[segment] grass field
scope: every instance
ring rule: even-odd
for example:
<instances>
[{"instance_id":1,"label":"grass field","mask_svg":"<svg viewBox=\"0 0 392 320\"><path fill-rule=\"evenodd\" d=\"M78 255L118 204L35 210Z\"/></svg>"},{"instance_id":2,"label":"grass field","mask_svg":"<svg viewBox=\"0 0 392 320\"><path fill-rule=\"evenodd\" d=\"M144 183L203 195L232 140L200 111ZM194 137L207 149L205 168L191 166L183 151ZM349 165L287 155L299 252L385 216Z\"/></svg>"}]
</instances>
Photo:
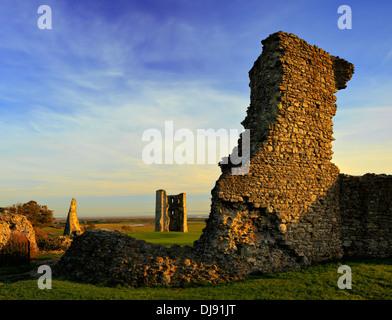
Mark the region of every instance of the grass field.
<instances>
[{"instance_id":1,"label":"grass field","mask_svg":"<svg viewBox=\"0 0 392 320\"><path fill-rule=\"evenodd\" d=\"M176 232L155 232L155 225L153 219L143 218L138 218L140 219L114 221L114 222L95 224L96 229L114 230L121 231L132 237L156 244L160 244L169 247L174 244L177 244L181 246L187 245L192 246L194 241L199 238L205 225L204 219L188 219L188 233ZM132 229L132 231L123 231L124 226Z\"/></svg>"},{"instance_id":2,"label":"grass field","mask_svg":"<svg viewBox=\"0 0 392 320\"><path fill-rule=\"evenodd\" d=\"M392 300L392 259L384 259L382 260L347 260L335 261L311 267L305 269L270 275L258 276L243 281L214 285L202 285L184 288L169 288L163 287L143 288L121 287L104 287L53 279L51 290L42 290L38 288L37 280L25 279L21 273L35 268L36 260L29 266L20 267L13 270L0 267L0 300L22 300L95 300L100 299L109 300L113 299L120 300L154 300L252 300L256 299L267 300L326 300L349 300L353 299L368 300ZM153 232L152 222L134 223L135 227L128 234L137 238L169 246L175 243L181 245L190 245L199 237L205 222L196 220L189 223L189 234L176 232L162 233ZM342 290L338 288L337 282L341 274L337 273L338 267L343 264L349 265L352 270L352 290ZM121 226L109 223L96 225L96 228L113 229ZM40 256L41 260L48 259L52 256Z\"/></svg>"},{"instance_id":3,"label":"grass field","mask_svg":"<svg viewBox=\"0 0 392 320\"><path fill-rule=\"evenodd\" d=\"M202 229L205 227L205 223L198 220L188 222L188 233L176 232L157 232L153 231L153 226L142 228L136 229L132 232L126 232L129 236L149 242L163 245L169 247L174 244L179 244L177 245L183 246L187 245L192 246L194 241L198 239L202 233Z\"/></svg>"}]
</instances>

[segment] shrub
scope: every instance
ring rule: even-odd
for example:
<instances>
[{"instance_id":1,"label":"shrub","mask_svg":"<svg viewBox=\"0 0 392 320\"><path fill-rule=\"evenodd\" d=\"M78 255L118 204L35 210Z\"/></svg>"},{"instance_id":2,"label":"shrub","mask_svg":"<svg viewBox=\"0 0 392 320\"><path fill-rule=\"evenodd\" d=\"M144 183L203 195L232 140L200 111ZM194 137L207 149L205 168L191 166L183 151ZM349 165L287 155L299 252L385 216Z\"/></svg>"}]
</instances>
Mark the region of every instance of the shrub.
<instances>
[{"instance_id":1,"label":"shrub","mask_svg":"<svg viewBox=\"0 0 392 320\"><path fill-rule=\"evenodd\" d=\"M133 231L132 227L131 227L127 225L123 225L121 228L122 232L131 232Z\"/></svg>"},{"instance_id":2,"label":"shrub","mask_svg":"<svg viewBox=\"0 0 392 320\"><path fill-rule=\"evenodd\" d=\"M23 247L28 241L27 237L21 232L19 231L13 231L8 241L7 245L9 245L9 246L17 249Z\"/></svg>"},{"instance_id":3,"label":"shrub","mask_svg":"<svg viewBox=\"0 0 392 320\"><path fill-rule=\"evenodd\" d=\"M95 224L94 224L90 222L88 223L83 225L83 231L92 230L96 228Z\"/></svg>"},{"instance_id":4,"label":"shrub","mask_svg":"<svg viewBox=\"0 0 392 320\"><path fill-rule=\"evenodd\" d=\"M29 241L24 233L19 231L13 231L4 247L0 250L1 264L10 265L16 265L26 263L30 257L35 258L31 255L36 253L29 250ZM29 252L31 253L29 257Z\"/></svg>"},{"instance_id":5,"label":"shrub","mask_svg":"<svg viewBox=\"0 0 392 320\"><path fill-rule=\"evenodd\" d=\"M71 240L67 237L63 236L48 236L48 235L45 237L40 237L40 238L36 240L38 246L41 251L66 251L70 245L71 244Z\"/></svg>"},{"instance_id":6,"label":"shrub","mask_svg":"<svg viewBox=\"0 0 392 320\"><path fill-rule=\"evenodd\" d=\"M46 232L45 232L40 228L34 227L34 229L37 245L38 243L38 241L42 239L46 239L48 236Z\"/></svg>"}]
</instances>

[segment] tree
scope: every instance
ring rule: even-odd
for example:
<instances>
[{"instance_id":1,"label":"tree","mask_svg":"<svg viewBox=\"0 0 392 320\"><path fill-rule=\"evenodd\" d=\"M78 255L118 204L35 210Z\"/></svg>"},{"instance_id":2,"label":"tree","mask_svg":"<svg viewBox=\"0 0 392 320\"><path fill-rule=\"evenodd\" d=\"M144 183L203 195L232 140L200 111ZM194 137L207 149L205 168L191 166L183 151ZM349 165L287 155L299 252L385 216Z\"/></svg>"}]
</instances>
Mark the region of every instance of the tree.
<instances>
[{"instance_id":1,"label":"tree","mask_svg":"<svg viewBox=\"0 0 392 320\"><path fill-rule=\"evenodd\" d=\"M40 205L35 201L29 201L28 203L22 204L17 204L7 208L5 208L5 212L25 215L34 227L42 227L47 226L52 224L54 220L53 215L53 210L48 209L47 205Z\"/></svg>"},{"instance_id":2,"label":"tree","mask_svg":"<svg viewBox=\"0 0 392 320\"><path fill-rule=\"evenodd\" d=\"M96 228L95 224L91 222L87 222L87 220L86 220L83 226L83 230L85 231L90 230L94 230Z\"/></svg>"}]
</instances>

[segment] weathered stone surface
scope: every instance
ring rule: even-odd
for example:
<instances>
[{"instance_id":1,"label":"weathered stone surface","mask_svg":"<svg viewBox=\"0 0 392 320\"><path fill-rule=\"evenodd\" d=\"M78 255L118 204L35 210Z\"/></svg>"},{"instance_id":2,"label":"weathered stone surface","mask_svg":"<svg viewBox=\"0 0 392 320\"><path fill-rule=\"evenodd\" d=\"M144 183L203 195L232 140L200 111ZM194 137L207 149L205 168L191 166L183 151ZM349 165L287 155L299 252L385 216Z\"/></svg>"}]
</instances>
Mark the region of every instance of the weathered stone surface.
<instances>
[{"instance_id":1,"label":"weathered stone surface","mask_svg":"<svg viewBox=\"0 0 392 320\"><path fill-rule=\"evenodd\" d=\"M341 224L341 233L342 244L345 256L364 257L368 258L371 257L383 258L392 256L392 175L386 175L367 174L363 176L353 176L341 174L339 177L340 191L340 211L342 219Z\"/></svg>"},{"instance_id":2,"label":"weathered stone surface","mask_svg":"<svg viewBox=\"0 0 392 320\"><path fill-rule=\"evenodd\" d=\"M0 250L5 246L6 246L13 233L18 233L22 234L29 240L30 244L30 257L34 259L37 255L39 250L36 241L35 236L35 232L30 222L24 215L8 213L0 213Z\"/></svg>"},{"instance_id":3,"label":"weathered stone surface","mask_svg":"<svg viewBox=\"0 0 392 320\"><path fill-rule=\"evenodd\" d=\"M271 272L300 267L342 256L343 252L340 239L339 193L337 184L339 169L330 161L332 157L332 118L336 113L335 94L352 77L353 65L341 59L333 57L322 49L308 44L294 35L278 32L263 41L263 52L249 72L251 93L251 99L246 118L242 123L245 129L250 129L251 145L250 173L242 176L230 175L230 164L222 166L222 174L212 192L211 212L203 235L195 245L200 254L213 257L222 263L229 263L246 273L254 271Z\"/></svg>"},{"instance_id":4,"label":"weathered stone surface","mask_svg":"<svg viewBox=\"0 0 392 320\"><path fill-rule=\"evenodd\" d=\"M208 264L192 254L192 250L190 246L180 247L175 245L170 248L145 242L128 236L119 232L96 230L90 230L73 240L71 245L54 269L54 274L81 282L98 283L108 285L130 285L135 287L163 285L172 286L182 286L200 282L216 283L238 279L225 269L212 264Z\"/></svg>"},{"instance_id":5,"label":"weathered stone surface","mask_svg":"<svg viewBox=\"0 0 392 320\"><path fill-rule=\"evenodd\" d=\"M71 202L69 212L67 218L66 224L65 226L63 235L66 236L73 236L81 234L81 230L77 216L77 204L76 199L73 198Z\"/></svg>"},{"instance_id":6,"label":"weathered stone surface","mask_svg":"<svg viewBox=\"0 0 392 320\"><path fill-rule=\"evenodd\" d=\"M165 190L160 189L156 191L155 224L155 231L160 232L170 231L169 230L169 225L170 221L168 211L168 202L167 195Z\"/></svg>"}]
</instances>

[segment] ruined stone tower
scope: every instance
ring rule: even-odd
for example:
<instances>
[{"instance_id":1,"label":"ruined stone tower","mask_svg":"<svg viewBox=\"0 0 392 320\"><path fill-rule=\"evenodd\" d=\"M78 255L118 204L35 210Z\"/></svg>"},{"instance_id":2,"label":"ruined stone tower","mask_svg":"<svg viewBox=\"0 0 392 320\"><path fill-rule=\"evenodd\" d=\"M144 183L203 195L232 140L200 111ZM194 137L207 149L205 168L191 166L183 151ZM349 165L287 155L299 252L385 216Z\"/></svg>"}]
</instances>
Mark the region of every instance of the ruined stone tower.
<instances>
[{"instance_id":1,"label":"ruined stone tower","mask_svg":"<svg viewBox=\"0 0 392 320\"><path fill-rule=\"evenodd\" d=\"M186 201L186 197L185 193L181 193L177 195L167 195L165 190L156 190L156 204L155 227L155 231L161 232L170 231L188 232L187 224Z\"/></svg>"},{"instance_id":2,"label":"ruined stone tower","mask_svg":"<svg viewBox=\"0 0 392 320\"><path fill-rule=\"evenodd\" d=\"M79 235L81 232L81 230L77 216L77 204L76 199L72 199L70 206L64 231L63 235L65 236L66 235L70 236L75 235Z\"/></svg>"},{"instance_id":3,"label":"ruined stone tower","mask_svg":"<svg viewBox=\"0 0 392 320\"><path fill-rule=\"evenodd\" d=\"M293 34L278 32L262 41L263 51L249 72L251 95L246 118L242 123L245 129L250 129L250 171L244 175L231 175L231 164L221 166L222 173L212 192L211 212L202 237L194 244L197 250L222 261L230 261L250 271L274 271L302 266L342 256L343 252L340 239L339 194L337 184L339 170L332 162L332 119L336 112L335 93L346 86L353 73L354 66L341 58L332 56L316 46L310 45Z\"/></svg>"}]
</instances>

